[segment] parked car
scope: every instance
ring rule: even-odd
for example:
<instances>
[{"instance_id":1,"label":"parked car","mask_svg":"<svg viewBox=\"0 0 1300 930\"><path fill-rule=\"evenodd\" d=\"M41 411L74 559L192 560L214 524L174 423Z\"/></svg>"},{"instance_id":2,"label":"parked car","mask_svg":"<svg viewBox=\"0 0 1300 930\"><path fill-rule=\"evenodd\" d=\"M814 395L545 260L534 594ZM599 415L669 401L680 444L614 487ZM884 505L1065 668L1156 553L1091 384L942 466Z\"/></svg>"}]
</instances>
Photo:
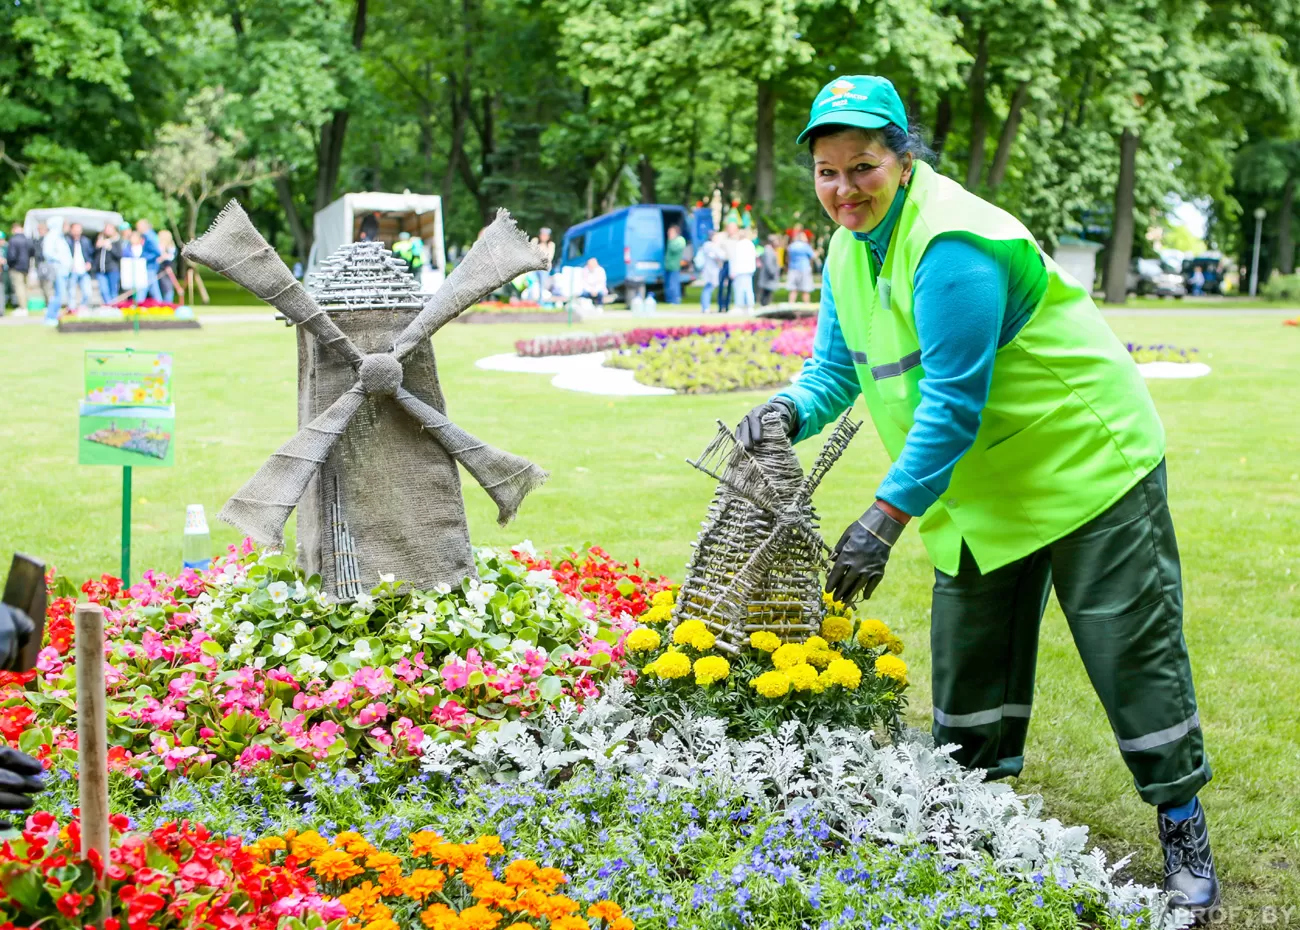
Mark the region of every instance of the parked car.
<instances>
[{"instance_id":1,"label":"parked car","mask_svg":"<svg viewBox=\"0 0 1300 930\"><path fill-rule=\"evenodd\" d=\"M1136 258L1131 262L1126 283L1127 292L1143 296L1171 297L1180 299L1186 296L1187 288L1182 275L1163 263L1159 259L1149 258Z\"/></svg>"},{"instance_id":2,"label":"parked car","mask_svg":"<svg viewBox=\"0 0 1300 930\"><path fill-rule=\"evenodd\" d=\"M686 210L680 206L659 204L641 204L624 208L570 227L562 237L559 268L580 266L594 256L605 272L610 291L621 290L626 298L631 290L662 288L665 235L668 226L677 226L689 244L686 258L690 258L696 244ZM687 261L682 270L683 285L694 278L693 269Z\"/></svg>"}]
</instances>

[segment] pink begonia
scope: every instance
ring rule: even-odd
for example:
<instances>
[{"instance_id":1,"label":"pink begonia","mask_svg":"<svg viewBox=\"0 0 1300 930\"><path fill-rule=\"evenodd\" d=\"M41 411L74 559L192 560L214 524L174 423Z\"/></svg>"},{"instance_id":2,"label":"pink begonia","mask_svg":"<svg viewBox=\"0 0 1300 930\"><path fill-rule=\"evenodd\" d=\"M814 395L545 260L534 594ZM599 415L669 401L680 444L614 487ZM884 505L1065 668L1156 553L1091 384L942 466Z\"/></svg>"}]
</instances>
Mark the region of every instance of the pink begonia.
<instances>
[{"instance_id":1,"label":"pink begonia","mask_svg":"<svg viewBox=\"0 0 1300 930\"><path fill-rule=\"evenodd\" d=\"M328 754L328 750L334 745L342 731L342 727L331 721L324 721L311 727L305 739L301 737L295 741L298 748L306 750L314 747L313 756L318 759L324 759Z\"/></svg>"},{"instance_id":2,"label":"pink begonia","mask_svg":"<svg viewBox=\"0 0 1300 930\"><path fill-rule=\"evenodd\" d=\"M64 663L56 649L51 645L39 650L36 668L47 676L56 676L62 673L64 669Z\"/></svg>"},{"instance_id":3,"label":"pink begonia","mask_svg":"<svg viewBox=\"0 0 1300 930\"><path fill-rule=\"evenodd\" d=\"M390 747L393 743L393 737L385 730L381 727L376 727L370 731L369 735L377 741L386 746Z\"/></svg>"},{"instance_id":4,"label":"pink begonia","mask_svg":"<svg viewBox=\"0 0 1300 930\"><path fill-rule=\"evenodd\" d=\"M292 686L296 690L300 690L300 686L296 678L283 666L266 672L266 677L274 681Z\"/></svg>"},{"instance_id":5,"label":"pink begonia","mask_svg":"<svg viewBox=\"0 0 1300 930\"><path fill-rule=\"evenodd\" d=\"M468 728L475 718L467 712L461 704L454 700L447 700L430 712L431 719L448 729L455 729Z\"/></svg>"},{"instance_id":6,"label":"pink begonia","mask_svg":"<svg viewBox=\"0 0 1300 930\"><path fill-rule=\"evenodd\" d=\"M405 657L401 658L393 668L395 676L408 683L412 683L430 669L425 660L423 650L409 660Z\"/></svg>"},{"instance_id":7,"label":"pink begonia","mask_svg":"<svg viewBox=\"0 0 1300 930\"><path fill-rule=\"evenodd\" d=\"M583 599L579 605L583 616L588 620L592 620L596 619L598 612L597 606L593 602Z\"/></svg>"},{"instance_id":8,"label":"pink begonia","mask_svg":"<svg viewBox=\"0 0 1300 930\"><path fill-rule=\"evenodd\" d=\"M379 696L392 691L394 687L391 681L386 677L381 669L367 666L358 670L352 677L352 684L356 687L365 689L373 696Z\"/></svg>"},{"instance_id":9,"label":"pink begonia","mask_svg":"<svg viewBox=\"0 0 1300 930\"><path fill-rule=\"evenodd\" d=\"M246 747L239 756L236 765L241 768L250 768L261 762L269 761L275 756L271 747L259 744Z\"/></svg>"},{"instance_id":10,"label":"pink begonia","mask_svg":"<svg viewBox=\"0 0 1300 930\"><path fill-rule=\"evenodd\" d=\"M273 915L284 917L295 917L300 918L313 913L317 914L327 922L346 919L348 915L346 908L337 900L313 894L297 894L281 898L270 907Z\"/></svg>"},{"instance_id":11,"label":"pink begonia","mask_svg":"<svg viewBox=\"0 0 1300 930\"><path fill-rule=\"evenodd\" d=\"M177 584L183 589L187 596L192 597L196 597L203 592L206 585L204 580L196 571L191 568L184 568L176 580Z\"/></svg>"},{"instance_id":12,"label":"pink begonia","mask_svg":"<svg viewBox=\"0 0 1300 930\"><path fill-rule=\"evenodd\" d=\"M210 727L204 726L199 729L199 737L205 739L209 739L216 736L216 732Z\"/></svg>"},{"instance_id":13,"label":"pink begonia","mask_svg":"<svg viewBox=\"0 0 1300 930\"><path fill-rule=\"evenodd\" d=\"M460 690L468 685L469 677L472 671L469 665L453 658L440 670L440 675L447 690L452 691Z\"/></svg>"},{"instance_id":14,"label":"pink begonia","mask_svg":"<svg viewBox=\"0 0 1300 930\"><path fill-rule=\"evenodd\" d=\"M541 678L546 668L547 660L545 655L537 650L529 648L525 650L524 660L521 666L527 669L526 673L529 677L536 678Z\"/></svg>"},{"instance_id":15,"label":"pink begonia","mask_svg":"<svg viewBox=\"0 0 1300 930\"><path fill-rule=\"evenodd\" d=\"M185 672L170 681L168 687L169 694L173 697L178 698L182 698L190 695L197 681L197 675L193 672Z\"/></svg>"},{"instance_id":16,"label":"pink begonia","mask_svg":"<svg viewBox=\"0 0 1300 930\"><path fill-rule=\"evenodd\" d=\"M409 750L415 754L419 752L425 738L425 733L419 728L407 717L401 717L393 724L392 731L394 737L405 741Z\"/></svg>"},{"instance_id":17,"label":"pink begonia","mask_svg":"<svg viewBox=\"0 0 1300 930\"><path fill-rule=\"evenodd\" d=\"M382 720L388 716L389 709L386 703L371 703L362 709L357 716L357 723L362 726L366 726L376 722Z\"/></svg>"},{"instance_id":18,"label":"pink begonia","mask_svg":"<svg viewBox=\"0 0 1300 930\"><path fill-rule=\"evenodd\" d=\"M106 660L105 663L105 672L104 670L106 688L110 690L114 689L126 679L121 670L114 666L111 662Z\"/></svg>"},{"instance_id":19,"label":"pink begonia","mask_svg":"<svg viewBox=\"0 0 1300 930\"><path fill-rule=\"evenodd\" d=\"M522 674L516 669L498 676L490 681L491 685L504 695L510 695L522 689L525 683Z\"/></svg>"},{"instance_id":20,"label":"pink begonia","mask_svg":"<svg viewBox=\"0 0 1300 930\"><path fill-rule=\"evenodd\" d=\"M283 729L286 735L292 737L302 737L305 732L306 719L305 715L300 713L294 719L283 724Z\"/></svg>"},{"instance_id":21,"label":"pink begonia","mask_svg":"<svg viewBox=\"0 0 1300 930\"><path fill-rule=\"evenodd\" d=\"M586 698L594 698L599 696L600 692L598 687L593 679L586 675L583 675L574 682L573 689L573 693L578 694Z\"/></svg>"}]
</instances>

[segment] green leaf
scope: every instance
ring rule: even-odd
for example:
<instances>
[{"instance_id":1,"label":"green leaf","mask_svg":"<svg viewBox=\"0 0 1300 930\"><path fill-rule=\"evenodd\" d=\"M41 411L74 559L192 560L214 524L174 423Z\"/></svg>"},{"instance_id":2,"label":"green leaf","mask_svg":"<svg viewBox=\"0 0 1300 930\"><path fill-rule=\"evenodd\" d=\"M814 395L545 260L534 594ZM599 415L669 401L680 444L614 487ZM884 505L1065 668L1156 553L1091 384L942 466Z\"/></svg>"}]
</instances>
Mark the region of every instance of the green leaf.
<instances>
[{"instance_id":1,"label":"green leaf","mask_svg":"<svg viewBox=\"0 0 1300 930\"><path fill-rule=\"evenodd\" d=\"M540 680L539 693L543 700L549 703L558 699L562 695L563 684L560 678L550 675L546 675Z\"/></svg>"},{"instance_id":2,"label":"green leaf","mask_svg":"<svg viewBox=\"0 0 1300 930\"><path fill-rule=\"evenodd\" d=\"M205 640L200 647L203 653L210 656L217 657L225 655L226 649L214 640Z\"/></svg>"},{"instance_id":3,"label":"green leaf","mask_svg":"<svg viewBox=\"0 0 1300 930\"><path fill-rule=\"evenodd\" d=\"M310 776L311 770L305 762L301 761L296 761L293 766L292 773L294 779L300 786L305 787Z\"/></svg>"}]
</instances>

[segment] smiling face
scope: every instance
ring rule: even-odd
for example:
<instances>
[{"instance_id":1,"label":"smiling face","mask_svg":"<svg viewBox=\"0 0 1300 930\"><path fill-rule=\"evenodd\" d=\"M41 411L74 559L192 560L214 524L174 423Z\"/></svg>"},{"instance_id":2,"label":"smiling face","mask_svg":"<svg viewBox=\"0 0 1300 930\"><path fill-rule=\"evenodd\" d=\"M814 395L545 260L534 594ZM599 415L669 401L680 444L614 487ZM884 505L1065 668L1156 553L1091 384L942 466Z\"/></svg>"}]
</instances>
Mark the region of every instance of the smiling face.
<instances>
[{"instance_id":1,"label":"smiling face","mask_svg":"<svg viewBox=\"0 0 1300 930\"><path fill-rule=\"evenodd\" d=\"M847 128L839 132L816 139L813 146L815 188L819 200L831 220L855 232L870 232L884 219L900 186L906 185L912 173L911 155L905 155L901 160L873 134L859 128Z\"/></svg>"}]
</instances>

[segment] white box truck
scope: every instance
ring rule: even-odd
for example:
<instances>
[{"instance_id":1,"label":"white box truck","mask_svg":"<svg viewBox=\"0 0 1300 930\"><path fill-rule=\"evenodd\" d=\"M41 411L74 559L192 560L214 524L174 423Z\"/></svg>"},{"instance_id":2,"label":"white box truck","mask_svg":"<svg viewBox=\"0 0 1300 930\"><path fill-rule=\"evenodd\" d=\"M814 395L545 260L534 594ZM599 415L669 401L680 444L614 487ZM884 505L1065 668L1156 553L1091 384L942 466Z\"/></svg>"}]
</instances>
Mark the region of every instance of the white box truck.
<instances>
[{"instance_id":1,"label":"white box truck","mask_svg":"<svg viewBox=\"0 0 1300 930\"><path fill-rule=\"evenodd\" d=\"M376 233L376 237L391 249L401 233L406 232L423 242L425 262L420 271L420 291L433 294L445 279L446 266L440 196L406 193L364 192L346 194L315 214L314 241L308 261L307 274L315 272L320 263L342 245L358 241L364 225Z\"/></svg>"}]
</instances>

